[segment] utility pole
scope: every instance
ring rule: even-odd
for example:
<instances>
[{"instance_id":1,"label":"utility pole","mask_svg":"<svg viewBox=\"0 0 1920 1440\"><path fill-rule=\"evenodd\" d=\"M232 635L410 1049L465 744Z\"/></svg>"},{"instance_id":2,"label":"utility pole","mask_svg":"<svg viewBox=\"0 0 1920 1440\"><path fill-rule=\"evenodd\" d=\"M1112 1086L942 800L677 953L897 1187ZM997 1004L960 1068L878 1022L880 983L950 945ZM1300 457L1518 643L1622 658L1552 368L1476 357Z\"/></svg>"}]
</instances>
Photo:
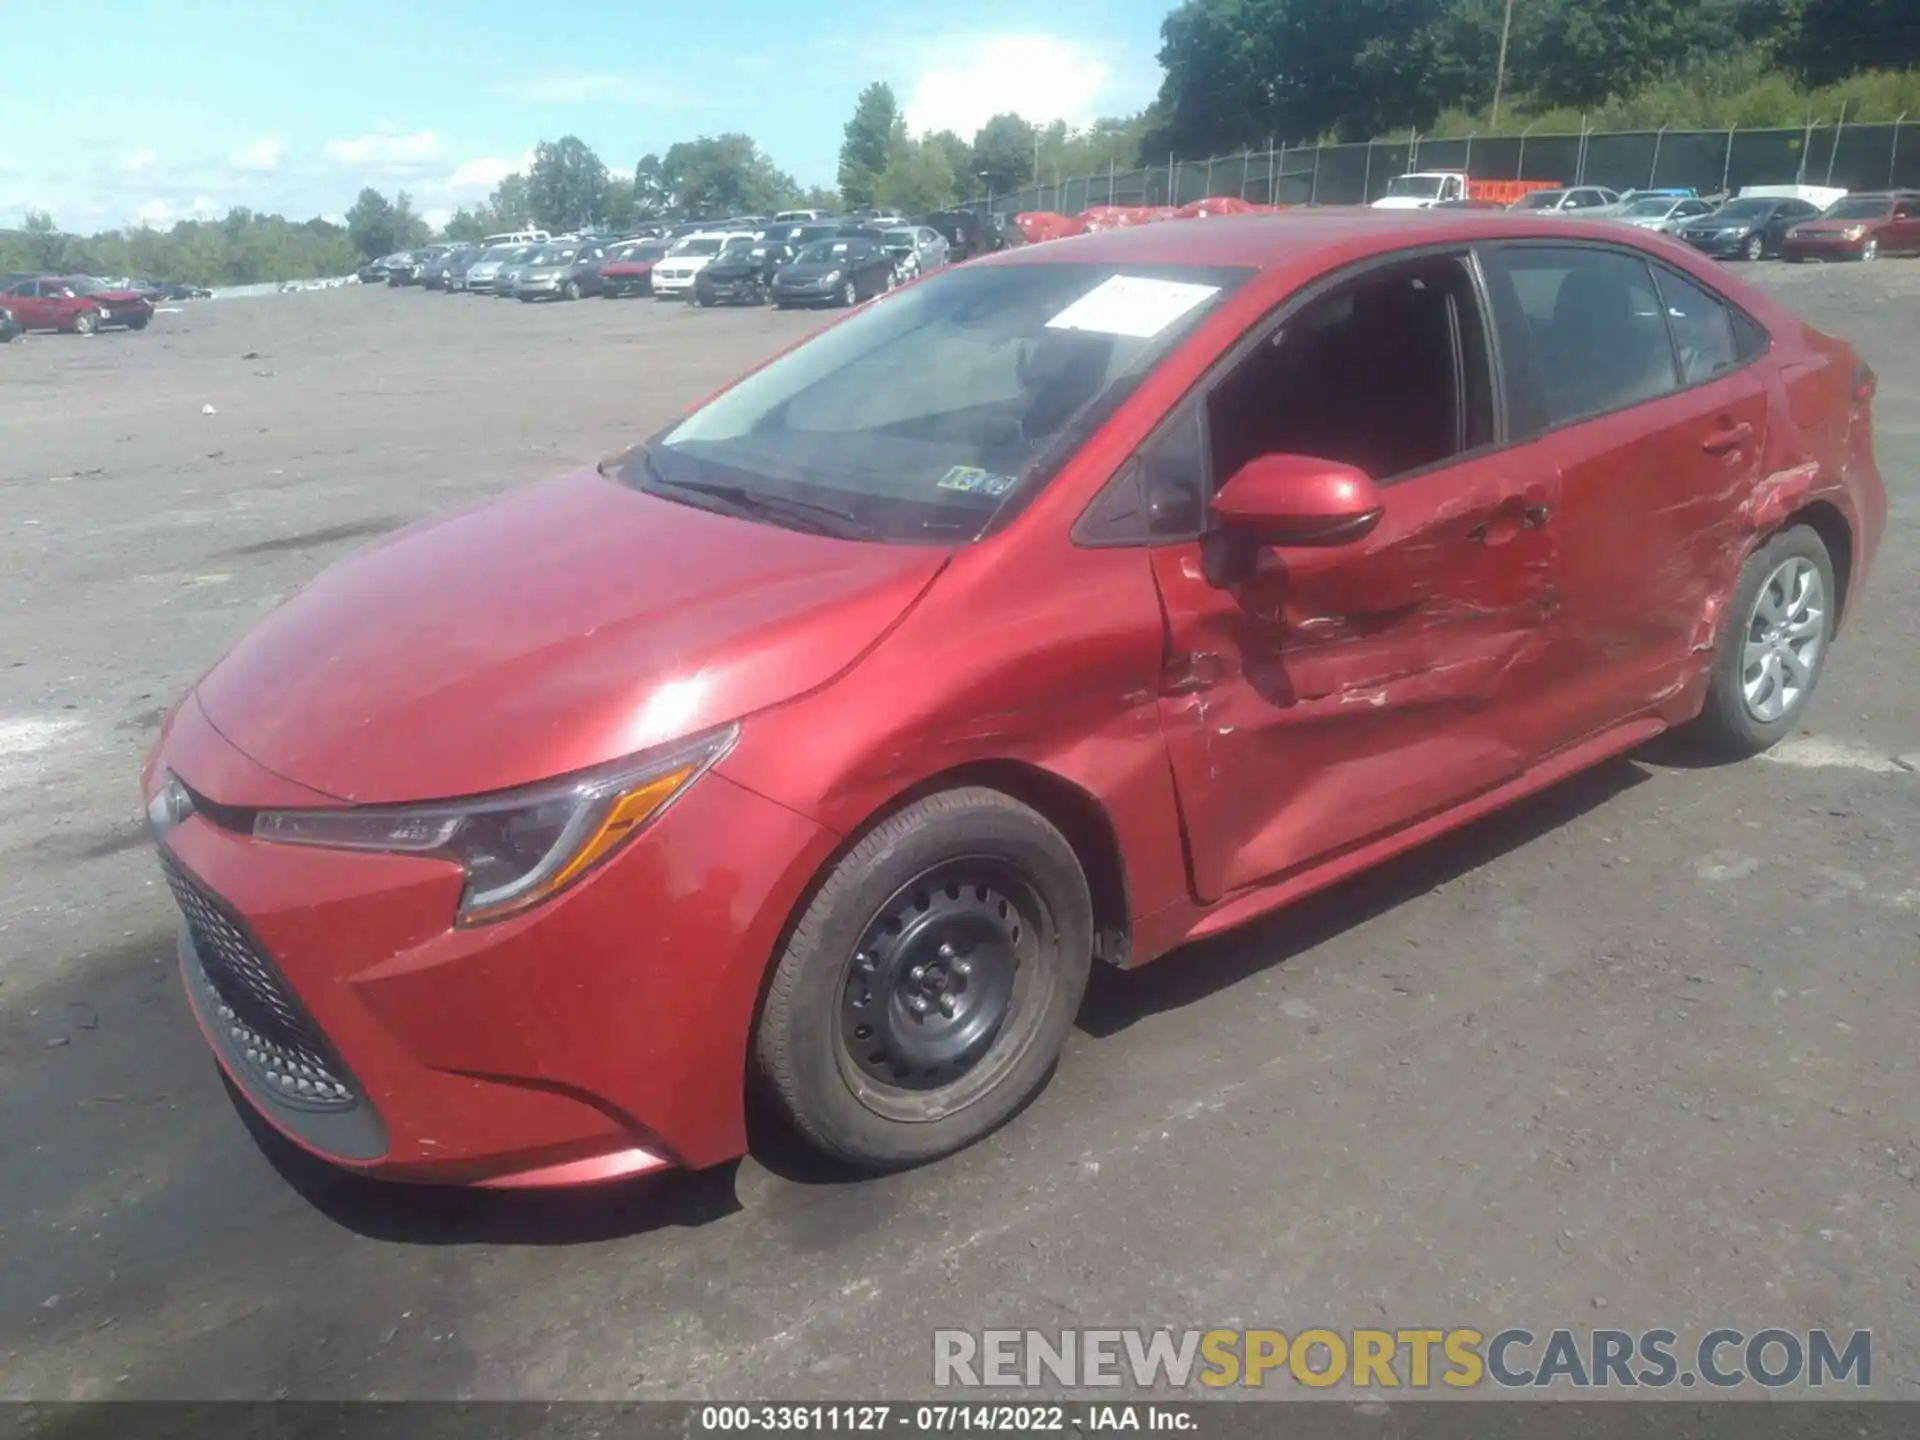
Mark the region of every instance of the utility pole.
<instances>
[{"instance_id":1,"label":"utility pole","mask_svg":"<svg viewBox=\"0 0 1920 1440\"><path fill-rule=\"evenodd\" d=\"M1490 115L1490 127L1497 127L1504 86L1504 78L1508 54L1514 0L1506 0L1496 71L1496 80Z\"/></svg>"}]
</instances>

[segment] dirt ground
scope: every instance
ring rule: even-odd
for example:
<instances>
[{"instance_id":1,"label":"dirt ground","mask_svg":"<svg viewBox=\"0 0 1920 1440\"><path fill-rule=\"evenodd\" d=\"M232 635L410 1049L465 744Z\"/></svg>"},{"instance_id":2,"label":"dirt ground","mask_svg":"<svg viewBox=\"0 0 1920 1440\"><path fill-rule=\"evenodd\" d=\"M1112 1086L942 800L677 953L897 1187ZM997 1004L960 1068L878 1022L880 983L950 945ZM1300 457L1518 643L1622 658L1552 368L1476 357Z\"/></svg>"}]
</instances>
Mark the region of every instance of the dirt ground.
<instances>
[{"instance_id":1,"label":"dirt ground","mask_svg":"<svg viewBox=\"0 0 1920 1440\"><path fill-rule=\"evenodd\" d=\"M144 335L36 336L0 351L0 1295L0 1393L10 1397L824 1397L927 1392L935 1326L1441 1325L1873 1330L1875 1395L1920 1400L1920 774L1913 615L1920 612L1920 262L1750 270L1812 320L1857 342L1882 375L1878 437L1894 510L1876 573L1841 639L1805 731L1762 762L1699 769L1664 747L1611 764L1309 905L1130 975L1101 975L1053 1087L984 1146L912 1174L858 1184L828 1178L776 1143L734 1168L532 1200L387 1188L276 1166L236 1117L176 989L172 909L138 826L137 765L162 709L278 598L368 535L612 452L821 319L629 301L540 306L372 288L192 304L161 314Z\"/></svg>"}]
</instances>

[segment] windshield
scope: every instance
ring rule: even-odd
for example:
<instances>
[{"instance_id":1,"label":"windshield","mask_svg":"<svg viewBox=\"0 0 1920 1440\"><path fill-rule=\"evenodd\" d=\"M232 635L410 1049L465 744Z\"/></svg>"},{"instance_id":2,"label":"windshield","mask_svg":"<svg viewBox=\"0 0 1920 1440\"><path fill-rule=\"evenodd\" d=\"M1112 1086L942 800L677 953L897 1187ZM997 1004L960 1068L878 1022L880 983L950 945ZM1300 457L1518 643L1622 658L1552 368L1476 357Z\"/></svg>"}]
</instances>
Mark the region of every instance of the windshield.
<instances>
[{"instance_id":1,"label":"windshield","mask_svg":"<svg viewBox=\"0 0 1920 1440\"><path fill-rule=\"evenodd\" d=\"M883 242L888 248L913 248L917 243L917 236L910 230L899 229L885 232Z\"/></svg>"},{"instance_id":2,"label":"windshield","mask_svg":"<svg viewBox=\"0 0 1920 1440\"><path fill-rule=\"evenodd\" d=\"M1882 218L1890 211L1892 203L1890 199L1878 197L1857 197L1839 200L1827 210L1822 218L1837 220L1850 220Z\"/></svg>"},{"instance_id":3,"label":"windshield","mask_svg":"<svg viewBox=\"0 0 1920 1440\"><path fill-rule=\"evenodd\" d=\"M1566 192L1560 191L1541 191L1522 197L1514 208L1520 210L1535 210L1556 208L1565 196Z\"/></svg>"},{"instance_id":4,"label":"windshield","mask_svg":"<svg viewBox=\"0 0 1920 1440\"><path fill-rule=\"evenodd\" d=\"M85 296L95 295L103 293L109 288L101 282L90 277L76 277L65 280L63 284L76 295Z\"/></svg>"},{"instance_id":5,"label":"windshield","mask_svg":"<svg viewBox=\"0 0 1920 1440\"><path fill-rule=\"evenodd\" d=\"M840 234L840 227L836 225L810 225L799 227L787 237L790 244L802 247L808 246L821 240L835 237Z\"/></svg>"},{"instance_id":6,"label":"windshield","mask_svg":"<svg viewBox=\"0 0 1920 1440\"><path fill-rule=\"evenodd\" d=\"M1390 198L1434 198L1440 194L1444 183L1444 178L1436 175L1404 175L1391 180L1386 194Z\"/></svg>"},{"instance_id":7,"label":"windshield","mask_svg":"<svg viewBox=\"0 0 1920 1440\"><path fill-rule=\"evenodd\" d=\"M675 245L670 253L675 256L711 256L717 254L723 246L719 239L709 238L688 238Z\"/></svg>"},{"instance_id":8,"label":"windshield","mask_svg":"<svg viewBox=\"0 0 1920 1440\"><path fill-rule=\"evenodd\" d=\"M657 259L664 253L665 247L658 242L643 242L617 247L611 254L610 259L639 261Z\"/></svg>"},{"instance_id":9,"label":"windshield","mask_svg":"<svg viewBox=\"0 0 1920 1440\"><path fill-rule=\"evenodd\" d=\"M574 247L549 246L536 252L532 257L532 263L536 265L561 265L571 263L579 251Z\"/></svg>"},{"instance_id":10,"label":"windshield","mask_svg":"<svg viewBox=\"0 0 1920 1440\"><path fill-rule=\"evenodd\" d=\"M1038 486L1117 408L1143 377L1251 271L1189 267L1116 267L1087 262L951 270L856 313L746 378L637 453L621 471L626 482L673 499L725 509L729 502L684 487L731 487L743 513L837 517L837 533L908 543L956 543L976 538L1008 498Z\"/></svg>"},{"instance_id":11,"label":"windshield","mask_svg":"<svg viewBox=\"0 0 1920 1440\"><path fill-rule=\"evenodd\" d=\"M1632 201L1623 212L1623 217L1664 217L1677 207L1678 202L1670 197L1656 197Z\"/></svg>"},{"instance_id":12,"label":"windshield","mask_svg":"<svg viewBox=\"0 0 1920 1440\"><path fill-rule=\"evenodd\" d=\"M796 257L796 263L805 264L818 264L829 263L843 258L848 254L851 242L847 240L823 240L803 248Z\"/></svg>"},{"instance_id":13,"label":"windshield","mask_svg":"<svg viewBox=\"0 0 1920 1440\"><path fill-rule=\"evenodd\" d=\"M1738 220L1748 220L1765 217L1771 214L1777 202L1766 199L1734 200L1721 207L1715 214L1715 219Z\"/></svg>"}]
</instances>

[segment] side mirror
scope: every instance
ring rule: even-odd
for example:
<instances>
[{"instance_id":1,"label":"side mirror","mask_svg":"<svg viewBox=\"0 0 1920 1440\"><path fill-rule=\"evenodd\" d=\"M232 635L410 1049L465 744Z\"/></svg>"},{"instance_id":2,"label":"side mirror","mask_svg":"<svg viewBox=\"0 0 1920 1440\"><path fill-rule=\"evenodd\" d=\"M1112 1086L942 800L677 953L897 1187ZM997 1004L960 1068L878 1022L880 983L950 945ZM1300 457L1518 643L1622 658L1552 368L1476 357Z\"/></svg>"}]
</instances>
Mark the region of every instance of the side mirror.
<instances>
[{"instance_id":1,"label":"side mirror","mask_svg":"<svg viewBox=\"0 0 1920 1440\"><path fill-rule=\"evenodd\" d=\"M1356 542L1374 529L1384 514L1384 501L1376 485L1363 471L1337 462L1306 456L1280 454L1260 456L1248 461L1220 489L1210 504L1215 517L1227 531L1264 546L1333 546Z\"/></svg>"}]
</instances>

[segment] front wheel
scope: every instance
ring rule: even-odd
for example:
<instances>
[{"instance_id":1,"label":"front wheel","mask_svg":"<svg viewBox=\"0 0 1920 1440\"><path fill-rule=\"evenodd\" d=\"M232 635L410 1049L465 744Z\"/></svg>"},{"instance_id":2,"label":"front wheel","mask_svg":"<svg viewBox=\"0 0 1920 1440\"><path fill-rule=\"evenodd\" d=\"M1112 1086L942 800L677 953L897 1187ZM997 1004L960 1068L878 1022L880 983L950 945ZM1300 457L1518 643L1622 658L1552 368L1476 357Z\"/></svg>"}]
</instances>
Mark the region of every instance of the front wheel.
<instances>
[{"instance_id":1,"label":"front wheel","mask_svg":"<svg viewBox=\"0 0 1920 1440\"><path fill-rule=\"evenodd\" d=\"M1755 234L1746 241L1742 252L1748 261L1757 261L1763 258L1765 249L1763 235Z\"/></svg>"},{"instance_id":2,"label":"front wheel","mask_svg":"<svg viewBox=\"0 0 1920 1440\"><path fill-rule=\"evenodd\" d=\"M130 329L136 331L144 330L147 326L149 322L148 316L136 316L128 322Z\"/></svg>"},{"instance_id":3,"label":"front wheel","mask_svg":"<svg viewBox=\"0 0 1920 1440\"><path fill-rule=\"evenodd\" d=\"M856 283L850 278L843 285L840 296L841 304L845 307L851 307L857 304L859 298Z\"/></svg>"},{"instance_id":4,"label":"front wheel","mask_svg":"<svg viewBox=\"0 0 1920 1440\"><path fill-rule=\"evenodd\" d=\"M1710 677L1707 701L1693 728L1695 736L1712 749L1733 759L1761 753L1786 736L1800 719L1818 681L1835 628L1837 591L1831 559L1823 539L1809 527L1797 526L1778 533L1748 559L1741 572Z\"/></svg>"},{"instance_id":5,"label":"front wheel","mask_svg":"<svg viewBox=\"0 0 1920 1440\"><path fill-rule=\"evenodd\" d=\"M981 1138L1009 1118L1045 1084L1078 1009L1092 964L1093 918L1088 884L1070 843L1044 816L999 791L970 787L930 795L882 821L828 872L780 955L756 1032L755 1066L779 1110L805 1139L837 1160L874 1171L912 1165L955 1151Z\"/></svg>"},{"instance_id":6,"label":"front wheel","mask_svg":"<svg viewBox=\"0 0 1920 1440\"><path fill-rule=\"evenodd\" d=\"M96 317L90 312L83 311L75 316L72 327L73 333L84 336L93 334L97 327Z\"/></svg>"},{"instance_id":7,"label":"front wheel","mask_svg":"<svg viewBox=\"0 0 1920 1440\"><path fill-rule=\"evenodd\" d=\"M1879 243L1877 237L1868 237L1863 244L1860 257L1863 262L1870 262L1878 259L1879 249Z\"/></svg>"},{"instance_id":8,"label":"front wheel","mask_svg":"<svg viewBox=\"0 0 1920 1440\"><path fill-rule=\"evenodd\" d=\"M581 287L579 281L570 279L561 287L561 298L568 301L574 301L581 298Z\"/></svg>"}]
</instances>

